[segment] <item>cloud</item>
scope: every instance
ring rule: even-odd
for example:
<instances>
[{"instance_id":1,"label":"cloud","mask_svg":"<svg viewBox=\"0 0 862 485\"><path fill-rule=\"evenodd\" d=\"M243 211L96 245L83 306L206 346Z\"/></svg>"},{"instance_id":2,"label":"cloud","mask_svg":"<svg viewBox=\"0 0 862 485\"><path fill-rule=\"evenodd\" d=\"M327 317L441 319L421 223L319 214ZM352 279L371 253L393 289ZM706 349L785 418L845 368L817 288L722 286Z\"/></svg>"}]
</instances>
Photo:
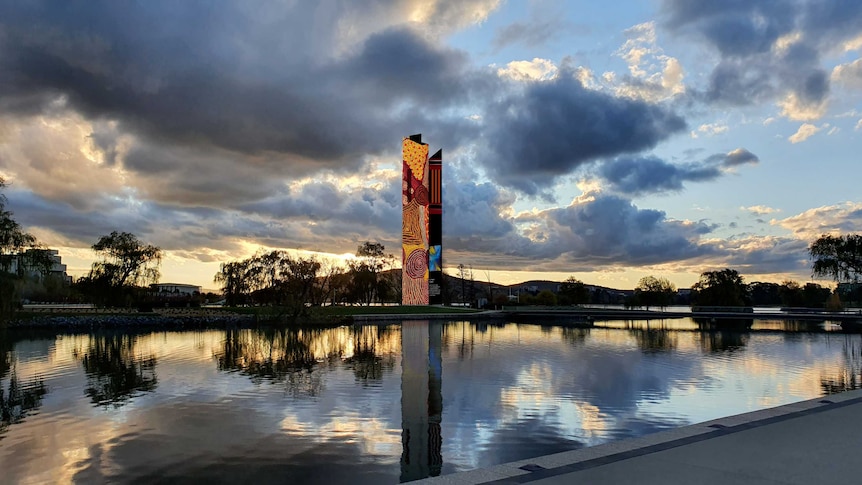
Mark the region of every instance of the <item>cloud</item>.
<instances>
[{"instance_id":1,"label":"cloud","mask_svg":"<svg viewBox=\"0 0 862 485\"><path fill-rule=\"evenodd\" d=\"M836 46L851 46L859 34L858 26L862 19L862 7L854 2L835 2L826 4L817 1L783 2L725 2L710 4L678 0L664 0L663 7L665 16L663 25L674 33L700 40L714 49L719 59L709 76L708 87L701 93L706 101L728 105L746 105L774 100L779 102L783 116L794 120L809 121L821 118L826 113L830 91L830 78L822 60L836 53Z\"/></svg>"},{"instance_id":2,"label":"cloud","mask_svg":"<svg viewBox=\"0 0 862 485\"><path fill-rule=\"evenodd\" d=\"M517 81L532 81L547 80L551 79L557 75L558 69L556 65L550 60L538 58L535 58L531 61L512 61L507 64L505 68L501 68L496 71L499 76L508 78Z\"/></svg>"},{"instance_id":3,"label":"cloud","mask_svg":"<svg viewBox=\"0 0 862 485\"><path fill-rule=\"evenodd\" d=\"M680 164L672 164L655 157L627 158L622 157L602 164L599 172L604 179L611 183L615 189L624 193L633 195L652 192L681 191L683 187L683 183L689 181L703 181L716 179L722 174L717 166L710 166L698 163Z\"/></svg>"},{"instance_id":4,"label":"cloud","mask_svg":"<svg viewBox=\"0 0 862 485\"><path fill-rule=\"evenodd\" d=\"M699 126L697 130L691 130L691 138L698 138L702 134L709 136L714 136L723 133L727 132L729 128L726 124L718 123L713 123L709 124L703 124Z\"/></svg>"},{"instance_id":5,"label":"cloud","mask_svg":"<svg viewBox=\"0 0 862 485\"><path fill-rule=\"evenodd\" d=\"M713 155L710 159L715 160L719 160L722 165L726 167L732 167L745 164L755 164L759 162L759 157L744 148L737 148L726 154L721 154Z\"/></svg>"},{"instance_id":6,"label":"cloud","mask_svg":"<svg viewBox=\"0 0 862 485\"><path fill-rule=\"evenodd\" d=\"M615 53L627 62L629 70L629 75L622 78L618 83L615 88L618 95L655 102L666 100L685 92L684 71L678 59L665 55L657 43L657 36L654 22L639 24L624 31L627 40Z\"/></svg>"},{"instance_id":7,"label":"cloud","mask_svg":"<svg viewBox=\"0 0 862 485\"><path fill-rule=\"evenodd\" d=\"M852 89L862 90L862 58L848 63L841 64L836 66L831 73L831 80Z\"/></svg>"},{"instance_id":8,"label":"cloud","mask_svg":"<svg viewBox=\"0 0 862 485\"><path fill-rule=\"evenodd\" d=\"M685 120L660 106L641 101L616 97L600 92L585 89L582 84L568 75L561 74L551 81L527 85L523 90L489 106L485 140L491 152L484 162L490 175L503 185L534 195L552 186L560 176L572 173L575 169L596 158L636 152L654 147L657 143L685 129Z\"/></svg>"},{"instance_id":9,"label":"cloud","mask_svg":"<svg viewBox=\"0 0 862 485\"><path fill-rule=\"evenodd\" d=\"M774 213L780 211L780 209L776 209L768 206L760 205L754 205L756 206L743 207L739 208L742 210L747 211L752 214L758 216Z\"/></svg>"},{"instance_id":10,"label":"cloud","mask_svg":"<svg viewBox=\"0 0 862 485\"><path fill-rule=\"evenodd\" d=\"M854 202L845 202L845 203L810 209L796 215L780 220L772 220L771 224L779 226L789 230L798 238L808 241L812 241L823 234L842 234L858 232L862 231L862 203Z\"/></svg>"},{"instance_id":11,"label":"cloud","mask_svg":"<svg viewBox=\"0 0 862 485\"><path fill-rule=\"evenodd\" d=\"M826 125L819 127L809 123L804 123L798 128L797 132L792 135L787 139L794 144L803 142L815 134L823 129Z\"/></svg>"},{"instance_id":12,"label":"cloud","mask_svg":"<svg viewBox=\"0 0 862 485\"><path fill-rule=\"evenodd\" d=\"M0 69L8 74L0 77L0 105L6 113L39 114L58 101L88 119L101 118L118 122L118 130L162 142L214 147L248 155L279 153L296 164L313 162L333 168L356 167L355 153L379 154L391 147L390 133L401 126L429 124L449 133L446 141L457 141L458 132L469 136L469 126L452 117L449 123L419 108L432 100L443 108L467 95L471 81L464 53L434 46L417 31L406 27L390 28L370 34L349 51L336 56L332 44L320 38L327 33L335 37L337 20L310 22L318 12L306 5L254 10L237 3L227 3L202 18L194 5L152 2L121 8L113 3L92 2L64 14L34 4L0 7L5 33ZM476 1L458 9L447 2L436 2L420 11L462 12ZM266 55L247 48L250 43L267 46ZM274 30L267 15L286 21Z\"/></svg>"},{"instance_id":13,"label":"cloud","mask_svg":"<svg viewBox=\"0 0 862 485\"><path fill-rule=\"evenodd\" d=\"M699 162L680 164L669 163L656 157L620 157L602 163L598 170L599 175L610 184L614 190L631 195L682 190L685 182L701 182L715 179L734 167L744 164L759 163L759 158L748 150L740 148L725 154L714 154Z\"/></svg>"},{"instance_id":14,"label":"cloud","mask_svg":"<svg viewBox=\"0 0 862 485\"><path fill-rule=\"evenodd\" d=\"M501 28L496 32L492 41L493 48L497 51L512 45L518 44L530 47L541 46L555 39L562 33L583 32L586 28L569 25L558 17L541 20L534 16L527 22L513 22Z\"/></svg>"}]
</instances>

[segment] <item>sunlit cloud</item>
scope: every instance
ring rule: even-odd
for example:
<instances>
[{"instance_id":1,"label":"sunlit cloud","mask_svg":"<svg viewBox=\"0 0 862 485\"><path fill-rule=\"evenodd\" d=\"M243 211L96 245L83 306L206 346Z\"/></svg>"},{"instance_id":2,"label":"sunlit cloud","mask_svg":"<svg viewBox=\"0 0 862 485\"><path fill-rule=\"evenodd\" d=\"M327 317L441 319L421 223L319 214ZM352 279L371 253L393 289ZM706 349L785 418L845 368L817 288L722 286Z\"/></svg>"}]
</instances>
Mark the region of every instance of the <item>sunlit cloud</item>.
<instances>
[{"instance_id":1,"label":"sunlit cloud","mask_svg":"<svg viewBox=\"0 0 862 485\"><path fill-rule=\"evenodd\" d=\"M847 202L840 204L824 206L807 210L799 214L783 219L770 221L771 224L779 226L789 230L797 237L808 240L813 240L823 234L844 234L862 231L862 202Z\"/></svg>"},{"instance_id":2,"label":"sunlit cloud","mask_svg":"<svg viewBox=\"0 0 862 485\"><path fill-rule=\"evenodd\" d=\"M768 206L762 205L754 205L756 206L742 207L740 209L748 212L754 215L758 216L780 212L780 209L776 209Z\"/></svg>"},{"instance_id":3,"label":"sunlit cloud","mask_svg":"<svg viewBox=\"0 0 862 485\"><path fill-rule=\"evenodd\" d=\"M808 123L803 123L796 132L787 139L794 144L803 142L823 129L826 125L819 127L815 125Z\"/></svg>"},{"instance_id":4,"label":"sunlit cloud","mask_svg":"<svg viewBox=\"0 0 862 485\"><path fill-rule=\"evenodd\" d=\"M538 58L528 61L513 61L508 63L505 68L500 68L496 71L499 76L508 78L517 81L538 81L550 79L557 75L558 69L556 65L550 60Z\"/></svg>"}]
</instances>

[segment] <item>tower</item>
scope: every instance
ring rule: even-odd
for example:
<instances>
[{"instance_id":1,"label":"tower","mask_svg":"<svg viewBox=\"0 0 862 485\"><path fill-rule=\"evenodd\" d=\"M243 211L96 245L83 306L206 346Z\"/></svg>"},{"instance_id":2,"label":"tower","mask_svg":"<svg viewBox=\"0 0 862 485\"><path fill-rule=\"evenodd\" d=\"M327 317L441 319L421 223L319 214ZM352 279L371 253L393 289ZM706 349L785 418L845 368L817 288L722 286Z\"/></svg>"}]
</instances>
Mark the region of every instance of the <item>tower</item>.
<instances>
[{"instance_id":1,"label":"tower","mask_svg":"<svg viewBox=\"0 0 862 485\"><path fill-rule=\"evenodd\" d=\"M437 151L429 160L429 146L421 141L421 133L404 138L402 144L402 305L422 305L442 303L442 155L442 150Z\"/></svg>"}]
</instances>

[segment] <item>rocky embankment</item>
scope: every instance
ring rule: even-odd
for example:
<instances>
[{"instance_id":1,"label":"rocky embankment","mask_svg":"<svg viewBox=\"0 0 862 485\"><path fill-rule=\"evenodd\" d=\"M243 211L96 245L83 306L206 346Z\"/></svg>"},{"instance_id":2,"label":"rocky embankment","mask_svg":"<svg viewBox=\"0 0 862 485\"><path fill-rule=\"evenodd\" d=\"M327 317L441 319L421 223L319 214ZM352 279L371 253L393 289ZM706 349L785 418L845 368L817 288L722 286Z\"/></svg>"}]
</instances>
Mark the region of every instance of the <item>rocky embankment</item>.
<instances>
[{"instance_id":1,"label":"rocky embankment","mask_svg":"<svg viewBox=\"0 0 862 485\"><path fill-rule=\"evenodd\" d=\"M23 317L8 322L8 328L47 328L70 329L109 328L222 328L230 326L251 325L257 323L256 315L241 314L214 309L201 309L169 309L159 310L149 313L141 313L134 311L124 311L115 309L103 310L90 309L73 311L67 309L36 311L31 310Z\"/></svg>"}]
</instances>

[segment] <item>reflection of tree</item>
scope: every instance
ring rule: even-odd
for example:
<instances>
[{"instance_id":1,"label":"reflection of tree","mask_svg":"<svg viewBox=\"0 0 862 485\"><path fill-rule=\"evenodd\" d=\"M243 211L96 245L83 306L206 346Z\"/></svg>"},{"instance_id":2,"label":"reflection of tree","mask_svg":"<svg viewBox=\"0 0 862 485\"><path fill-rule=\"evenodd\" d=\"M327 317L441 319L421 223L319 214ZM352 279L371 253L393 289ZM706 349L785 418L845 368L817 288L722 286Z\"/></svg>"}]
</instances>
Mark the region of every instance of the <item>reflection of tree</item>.
<instances>
[{"instance_id":1,"label":"reflection of tree","mask_svg":"<svg viewBox=\"0 0 862 485\"><path fill-rule=\"evenodd\" d=\"M357 380L367 385L368 381L376 381L382 379L384 370L393 370L395 363L395 355L390 353L382 354L377 344L393 331L388 327L365 327L355 327L353 331L353 340L354 344L353 355L344 361L353 371Z\"/></svg>"},{"instance_id":2,"label":"reflection of tree","mask_svg":"<svg viewBox=\"0 0 862 485\"><path fill-rule=\"evenodd\" d=\"M135 336L126 334L92 334L88 348L80 358L87 377L87 386L85 393L95 404L120 406L138 393L153 391L157 385L157 377L155 372L156 358L152 355L144 357L135 353Z\"/></svg>"},{"instance_id":3,"label":"reflection of tree","mask_svg":"<svg viewBox=\"0 0 862 485\"><path fill-rule=\"evenodd\" d=\"M742 349L747 345L750 335L746 333L731 331L702 331L698 334L701 347L704 352L730 352Z\"/></svg>"},{"instance_id":4,"label":"reflection of tree","mask_svg":"<svg viewBox=\"0 0 862 485\"><path fill-rule=\"evenodd\" d=\"M14 342L4 331L0 336L0 383L9 374L8 388L0 385L0 437L10 425L20 422L31 411L39 407L45 394L47 394L47 388L42 380L34 378L31 384L22 384L19 379L15 368L13 354Z\"/></svg>"},{"instance_id":5,"label":"reflection of tree","mask_svg":"<svg viewBox=\"0 0 862 485\"><path fill-rule=\"evenodd\" d=\"M676 349L677 345L677 333L668 331L667 329L643 328L633 328L628 330L630 335L634 336L637 342L639 347L643 352L650 353L667 352Z\"/></svg>"},{"instance_id":6,"label":"reflection of tree","mask_svg":"<svg viewBox=\"0 0 862 485\"><path fill-rule=\"evenodd\" d=\"M304 395L318 395L322 386L319 374L311 373L316 366L338 360L345 354L345 341L338 338L339 329L266 328L254 330L226 330L223 351L214 354L219 370L228 371L237 371L250 377L254 382L259 383L264 381L285 382L291 390Z\"/></svg>"},{"instance_id":7,"label":"reflection of tree","mask_svg":"<svg viewBox=\"0 0 862 485\"><path fill-rule=\"evenodd\" d=\"M843 358L844 356L843 368L836 369L834 374L827 376L821 375L821 388L824 395L862 388L862 346L857 338L848 336L845 340L843 347Z\"/></svg>"},{"instance_id":8,"label":"reflection of tree","mask_svg":"<svg viewBox=\"0 0 862 485\"><path fill-rule=\"evenodd\" d=\"M583 343L590 334L590 328L572 327L563 327L561 330L563 341L569 344L574 345L578 345Z\"/></svg>"},{"instance_id":9,"label":"reflection of tree","mask_svg":"<svg viewBox=\"0 0 862 485\"><path fill-rule=\"evenodd\" d=\"M461 361L471 358L475 347L475 325L467 321L460 321L458 322L452 322L448 323L442 327L442 349L448 350L449 344L453 342L457 343L458 360Z\"/></svg>"}]
</instances>

